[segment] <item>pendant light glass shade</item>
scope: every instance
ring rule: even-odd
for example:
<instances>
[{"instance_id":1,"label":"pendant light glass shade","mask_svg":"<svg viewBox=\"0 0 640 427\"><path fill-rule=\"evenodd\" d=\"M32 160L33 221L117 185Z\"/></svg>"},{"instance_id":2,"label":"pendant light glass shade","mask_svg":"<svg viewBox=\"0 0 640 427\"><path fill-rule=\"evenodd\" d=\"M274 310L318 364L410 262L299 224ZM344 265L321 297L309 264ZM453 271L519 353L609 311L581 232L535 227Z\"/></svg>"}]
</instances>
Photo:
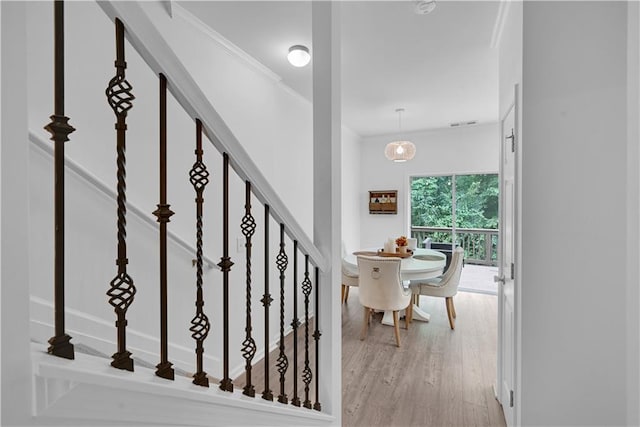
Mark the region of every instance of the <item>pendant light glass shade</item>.
<instances>
[{"instance_id":1,"label":"pendant light glass shade","mask_svg":"<svg viewBox=\"0 0 640 427\"><path fill-rule=\"evenodd\" d=\"M398 141L393 141L387 144L385 150L385 154L386 158L395 162L403 162L410 160L414 157L416 152L416 148L414 144L407 140L396 140ZM401 131L401 114L405 109L400 108L395 110L398 114L399 131Z\"/></svg>"},{"instance_id":2,"label":"pendant light glass shade","mask_svg":"<svg viewBox=\"0 0 640 427\"><path fill-rule=\"evenodd\" d=\"M395 162L403 162L412 159L415 155L416 150L415 146L412 142L408 141L394 141L389 143L388 143L385 149L385 154L386 158Z\"/></svg>"}]
</instances>

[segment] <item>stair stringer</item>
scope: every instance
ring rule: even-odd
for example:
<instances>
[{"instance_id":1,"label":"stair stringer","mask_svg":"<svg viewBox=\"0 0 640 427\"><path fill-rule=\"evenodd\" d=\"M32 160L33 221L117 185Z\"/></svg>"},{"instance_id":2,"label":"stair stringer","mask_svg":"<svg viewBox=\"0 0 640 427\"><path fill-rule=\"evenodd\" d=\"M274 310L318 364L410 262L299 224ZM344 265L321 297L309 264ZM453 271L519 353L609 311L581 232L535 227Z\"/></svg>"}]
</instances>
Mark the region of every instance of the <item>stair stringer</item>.
<instances>
[{"instance_id":1,"label":"stair stringer","mask_svg":"<svg viewBox=\"0 0 640 427\"><path fill-rule=\"evenodd\" d=\"M231 393L221 391L214 383L209 389L194 385L188 378L176 377L175 381L168 381L154 375L153 370L139 367L132 373L114 369L101 358L77 353L74 361L53 357L46 353L46 347L39 344L32 344L32 354L34 378L33 414L40 425L107 425L208 426L259 425L298 426L327 426L335 424L335 418L320 412L289 407L281 404L243 396L239 390Z\"/></svg>"}]
</instances>

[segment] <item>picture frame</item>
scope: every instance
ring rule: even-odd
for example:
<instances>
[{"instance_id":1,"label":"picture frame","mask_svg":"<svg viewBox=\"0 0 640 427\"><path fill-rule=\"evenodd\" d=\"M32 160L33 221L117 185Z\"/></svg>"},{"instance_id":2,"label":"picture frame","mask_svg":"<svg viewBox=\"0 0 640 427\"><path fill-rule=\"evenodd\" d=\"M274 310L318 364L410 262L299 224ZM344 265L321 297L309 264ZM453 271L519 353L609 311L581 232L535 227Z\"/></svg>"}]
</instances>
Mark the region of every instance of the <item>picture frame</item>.
<instances>
[{"instance_id":1,"label":"picture frame","mask_svg":"<svg viewBox=\"0 0 640 427\"><path fill-rule=\"evenodd\" d=\"M369 214L397 214L397 190L371 190L369 193Z\"/></svg>"}]
</instances>

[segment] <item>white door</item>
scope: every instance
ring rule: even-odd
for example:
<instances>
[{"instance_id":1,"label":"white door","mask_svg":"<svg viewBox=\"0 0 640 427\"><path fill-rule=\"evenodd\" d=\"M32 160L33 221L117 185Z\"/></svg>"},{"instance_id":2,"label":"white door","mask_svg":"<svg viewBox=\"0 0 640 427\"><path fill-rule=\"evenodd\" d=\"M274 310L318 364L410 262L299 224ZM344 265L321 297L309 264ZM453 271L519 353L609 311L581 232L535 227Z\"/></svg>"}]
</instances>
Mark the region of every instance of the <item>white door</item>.
<instances>
[{"instance_id":1,"label":"white door","mask_svg":"<svg viewBox=\"0 0 640 427\"><path fill-rule=\"evenodd\" d=\"M516 101L502 121L502 130L500 181L500 247L499 274L496 278L499 288L498 292L499 302L498 379L498 397L503 408L507 426L514 426L514 410L515 398L514 391L515 369L514 281L515 269L515 191L516 187L515 176L515 153L518 148L515 122L517 103Z\"/></svg>"}]
</instances>

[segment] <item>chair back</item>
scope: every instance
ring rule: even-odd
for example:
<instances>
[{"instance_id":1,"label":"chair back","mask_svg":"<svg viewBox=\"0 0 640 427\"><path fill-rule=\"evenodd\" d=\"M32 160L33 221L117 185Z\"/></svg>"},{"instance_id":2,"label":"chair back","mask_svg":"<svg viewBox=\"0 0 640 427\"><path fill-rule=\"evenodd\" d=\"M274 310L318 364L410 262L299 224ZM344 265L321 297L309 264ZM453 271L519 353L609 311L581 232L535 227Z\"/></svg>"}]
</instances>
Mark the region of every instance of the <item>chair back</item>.
<instances>
[{"instance_id":1,"label":"chair back","mask_svg":"<svg viewBox=\"0 0 640 427\"><path fill-rule=\"evenodd\" d=\"M400 272L401 258L389 257L366 256L360 255L357 257L359 274L359 297L360 301L363 306L378 310L400 310L404 309L408 306L411 296L410 291L404 289L400 276Z\"/></svg>"},{"instance_id":2,"label":"chair back","mask_svg":"<svg viewBox=\"0 0 640 427\"><path fill-rule=\"evenodd\" d=\"M459 285L460 279L464 256L464 249L461 247L457 247L453 252L451 264L442 277L440 285L444 297L453 296L457 293L457 289Z\"/></svg>"}]
</instances>

